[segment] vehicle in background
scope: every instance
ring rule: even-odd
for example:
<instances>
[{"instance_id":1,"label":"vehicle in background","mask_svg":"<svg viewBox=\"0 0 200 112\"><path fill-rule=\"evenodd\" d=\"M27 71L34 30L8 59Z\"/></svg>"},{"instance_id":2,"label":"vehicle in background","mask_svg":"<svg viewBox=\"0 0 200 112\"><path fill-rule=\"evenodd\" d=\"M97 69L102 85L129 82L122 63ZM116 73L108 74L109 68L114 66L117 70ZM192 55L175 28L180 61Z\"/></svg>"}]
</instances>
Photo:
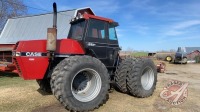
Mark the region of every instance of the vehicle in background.
<instances>
[{"instance_id":1,"label":"vehicle in background","mask_svg":"<svg viewBox=\"0 0 200 112\"><path fill-rule=\"evenodd\" d=\"M187 55L186 48L184 47L178 47L178 49L175 55L174 63L181 63L186 64L187 62Z\"/></svg>"},{"instance_id":2,"label":"vehicle in background","mask_svg":"<svg viewBox=\"0 0 200 112\"><path fill-rule=\"evenodd\" d=\"M161 60L171 62L173 62L175 56L175 52L158 52L154 53L150 52L152 53L148 53L148 57L149 56L156 58L157 60Z\"/></svg>"},{"instance_id":3,"label":"vehicle in background","mask_svg":"<svg viewBox=\"0 0 200 112\"><path fill-rule=\"evenodd\" d=\"M181 63L186 64L188 62L192 62L197 63L198 62L198 58L200 55L200 47L178 47L178 49L176 53L174 63Z\"/></svg>"}]
</instances>

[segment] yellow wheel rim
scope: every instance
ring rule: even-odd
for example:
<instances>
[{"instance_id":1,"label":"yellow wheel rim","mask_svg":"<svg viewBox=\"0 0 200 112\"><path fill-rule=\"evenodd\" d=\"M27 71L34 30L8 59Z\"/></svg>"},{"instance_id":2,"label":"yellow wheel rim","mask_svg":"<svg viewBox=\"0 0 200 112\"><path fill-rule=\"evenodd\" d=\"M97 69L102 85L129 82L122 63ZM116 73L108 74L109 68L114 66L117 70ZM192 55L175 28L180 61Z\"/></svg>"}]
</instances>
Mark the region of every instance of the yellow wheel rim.
<instances>
[{"instance_id":1,"label":"yellow wheel rim","mask_svg":"<svg viewBox=\"0 0 200 112\"><path fill-rule=\"evenodd\" d=\"M171 57L167 57L166 59L167 61L171 61L173 59Z\"/></svg>"}]
</instances>

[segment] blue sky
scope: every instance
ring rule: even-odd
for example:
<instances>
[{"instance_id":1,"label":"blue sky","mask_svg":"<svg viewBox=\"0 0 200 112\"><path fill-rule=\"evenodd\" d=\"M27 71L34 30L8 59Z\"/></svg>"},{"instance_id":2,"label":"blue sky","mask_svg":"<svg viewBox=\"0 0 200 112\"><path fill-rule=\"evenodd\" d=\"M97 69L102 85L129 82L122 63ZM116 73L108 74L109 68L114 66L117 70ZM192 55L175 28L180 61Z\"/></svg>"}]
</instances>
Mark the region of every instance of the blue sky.
<instances>
[{"instance_id":1,"label":"blue sky","mask_svg":"<svg viewBox=\"0 0 200 112\"><path fill-rule=\"evenodd\" d=\"M91 7L96 15L111 18L119 23L121 25L117 29L118 37L120 42L120 46L122 46L123 50L131 49L136 50L152 51L176 49L180 46L181 47L187 46L188 47L200 47L200 0L122 0L86 0L82 1L74 0L24 0L25 4L36 8L43 9L51 11L52 9L52 3L55 1L57 5L59 11L84 7ZM28 8L28 14L37 14L46 13L43 11L37 10Z\"/></svg>"}]
</instances>

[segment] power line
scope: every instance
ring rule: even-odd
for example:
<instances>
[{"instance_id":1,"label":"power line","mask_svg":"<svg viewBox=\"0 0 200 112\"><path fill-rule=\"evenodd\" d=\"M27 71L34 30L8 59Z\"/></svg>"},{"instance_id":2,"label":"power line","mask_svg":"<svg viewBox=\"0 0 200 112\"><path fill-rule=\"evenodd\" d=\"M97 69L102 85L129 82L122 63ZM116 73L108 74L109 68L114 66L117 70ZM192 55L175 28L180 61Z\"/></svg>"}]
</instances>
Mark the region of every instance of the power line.
<instances>
[{"instance_id":1,"label":"power line","mask_svg":"<svg viewBox=\"0 0 200 112\"><path fill-rule=\"evenodd\" d=\"M43 11L47 12L51 12L48 10L43 9L32 7L27 5L21 4L15 2L11 2L3 0L0 1L8 3L10 4L11 3L16 5L25 7L34 9Z\"/></svg>"},{"instance_id":2,"label":"power line","mask_svg":"<svg viewBox=\"0 0 200 112\"><path fill-rule=\"evenodd\" d=\"M12 3L14 4L20 6L18 5L22 6L33 9L42 11L50 13L51 12L53 11L51 11L39 8L37 8L26 5L13 2ZM73 16L65 14L59 13L57 14L59 14L72 17ZM3 2L10 3L10 2L4 0L0 0Z\"/></svg>"}]
</instances>

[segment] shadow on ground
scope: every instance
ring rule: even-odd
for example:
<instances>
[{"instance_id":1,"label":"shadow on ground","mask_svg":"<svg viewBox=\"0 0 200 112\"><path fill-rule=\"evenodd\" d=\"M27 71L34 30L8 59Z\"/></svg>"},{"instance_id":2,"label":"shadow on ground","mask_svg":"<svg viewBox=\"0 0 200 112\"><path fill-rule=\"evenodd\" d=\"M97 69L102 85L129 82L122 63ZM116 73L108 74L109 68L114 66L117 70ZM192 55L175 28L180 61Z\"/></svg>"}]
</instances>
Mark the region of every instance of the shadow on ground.
<instances>
[{"instance_id":1,"label":"shadow on ground","mask_svg":"<svg viewBox=\"0 0 200 112\"><path fill-rule=\"evenodd\" d=\"M67 110L58 102L59 103L55 103L47 106L37 108L31 111L34 112L67 112Z\"/></svg>"},{"instance_id":2,"label":"shadow on ground","mask_svg":"<svg viewBox=\"0 0 200 112\"><path fill-rule=\"evenodd\" d=\"M8 77L12 78L15 77L19 77L19 75L15 73L7 72L0 72L0 78L4 77Z\"/></svg>"}]
</instances>

